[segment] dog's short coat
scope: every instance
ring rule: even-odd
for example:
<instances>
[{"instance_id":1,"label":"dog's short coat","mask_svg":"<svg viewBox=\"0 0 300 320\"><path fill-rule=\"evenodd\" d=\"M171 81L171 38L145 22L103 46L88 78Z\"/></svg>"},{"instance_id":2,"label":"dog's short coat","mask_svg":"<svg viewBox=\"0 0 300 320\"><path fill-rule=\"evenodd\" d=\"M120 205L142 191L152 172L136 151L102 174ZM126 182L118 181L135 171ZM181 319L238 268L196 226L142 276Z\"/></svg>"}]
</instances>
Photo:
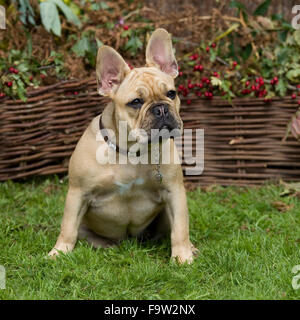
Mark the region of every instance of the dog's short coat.
<instances>
[{"instance_id":1,"label":"dog's short coat","mask_svg":"<svg viewBox=\"0 0 300 320\"><path fill-rule=\"evenodd\" d=\"M157 167L153 164L99 164L96 155L99 146L107 152L110 147L106 141L97 139L99 132L99 116L94 118L79 141L70 160L69 169L69 185L60 235L49 255L54 256L61 251L65 253L73 249L78 238L84 238L97 247L107 247L129 236L141 237L149 226L156 236L171 231L172 256L180 262L192 262L193 256L197 249L190 243L188 210L181 166L172 161L177 154L173 140L168 140L170 144L171 164L160 164L161 182L157 178ZM103 111L101 121L105 129L112 129L118 142L118 121L126 121L129 130L144 129L150 138L150 130L154 128L182 129L182 122L179 115L180 101L175 91L174 80L178 73L177 63L174 56L170 34L163 29L157 29L151 36L146 49L146 67L130 69L121 56L111 47L103 46L99 49L97 59L97 74L98 90L101 95L109 96L112 100Z\"/></svg>"}]
</instances>

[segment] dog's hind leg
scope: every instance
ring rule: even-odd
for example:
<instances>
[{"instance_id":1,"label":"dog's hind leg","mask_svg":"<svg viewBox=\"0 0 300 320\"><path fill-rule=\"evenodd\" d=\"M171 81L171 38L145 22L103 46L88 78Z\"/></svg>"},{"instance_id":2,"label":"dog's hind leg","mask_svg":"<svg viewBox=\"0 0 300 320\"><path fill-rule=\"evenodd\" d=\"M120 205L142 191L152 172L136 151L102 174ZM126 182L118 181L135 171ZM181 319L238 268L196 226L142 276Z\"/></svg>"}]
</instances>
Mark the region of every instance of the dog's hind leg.
<instances>
[{"instance_id":1,"label":"dog's hind leg","mask_svg":"<svg viewBox=\"0 0 300 320\"><path fill-rule=\"evenodd\" d=\"M86 225L82 224L81 224L78 231L78 239L85 240L95 248L100 248L98 247L105 248L106 248L114 246L118 243L100 236L89 229Z\"/></svg>"}]
</instances>

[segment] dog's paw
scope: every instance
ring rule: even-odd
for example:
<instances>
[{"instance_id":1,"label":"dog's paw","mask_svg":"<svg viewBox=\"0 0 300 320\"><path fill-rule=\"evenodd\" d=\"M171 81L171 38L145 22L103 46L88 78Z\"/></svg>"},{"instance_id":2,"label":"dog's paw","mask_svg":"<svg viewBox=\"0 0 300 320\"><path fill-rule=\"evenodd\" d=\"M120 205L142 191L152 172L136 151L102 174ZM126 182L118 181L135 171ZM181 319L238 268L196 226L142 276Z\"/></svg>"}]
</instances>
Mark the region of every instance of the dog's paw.
<instances>
[{"instance_id":1,"label":"dog's paw","mask_svg":"<svg viewBox=\"0 0 300 320\"><path fill-rule=\"evenodd\" d=\"M190 264L192 263L194 259L193 254L193 250L192 252L191 247L185 248L187 247L180 247L172 249L172 258L180 264L186 263Z\"/></svg>"},{"instance_id":2,"label":"dog's paw","mask_svg":"<svg viewBox=\"0 0 300 320\"><path fill-rule=\"evenodd\" d=\"M59 253L56 248L54 248L49 252L47 257L51 259L56 259L56 258L59 254Z\"/></svg>"},{"instance_id":3,"label":"dog's paw","mask_svg":"<svg viewBox=\"0 0 300 320\"><path fill-rule=\"evenodd\" d=\"M61 243L57 245L48 253L48 257L54 259L61 253L66 253L72 251L72 250L74 247L74 245L72 245L65 243Z\"/></svg>"}]
</instances>

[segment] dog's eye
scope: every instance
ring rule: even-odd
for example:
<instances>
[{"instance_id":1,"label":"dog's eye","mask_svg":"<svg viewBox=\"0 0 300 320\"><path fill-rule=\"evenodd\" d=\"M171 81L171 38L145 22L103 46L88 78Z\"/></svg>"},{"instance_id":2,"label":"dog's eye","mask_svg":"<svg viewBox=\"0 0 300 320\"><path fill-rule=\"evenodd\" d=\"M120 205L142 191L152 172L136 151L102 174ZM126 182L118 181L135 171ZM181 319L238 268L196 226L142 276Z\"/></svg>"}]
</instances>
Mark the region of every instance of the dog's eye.
<instances>
[{"instance_id":1,"label":"dog's eye","mask_svg":"<svg viewBox=\"0 0 300 320\"><path fill-rule=\"evenodd\" d=\"M176 91L175 90L171 90L167 92L167 97L173 100L175 99L176 95Z\"/></svg>"},{"instance_id":2,"label":"dog's eye","mask_svg":"<svg viewBox=\"0 0 300 320\"><path fill-rule=\"evenodd\" d=\"M133 100L130 102L126 104L129 106L135 108L141 108L144 103L145 102L141 99L137 98Z\"/></svg>"}]
</instances>

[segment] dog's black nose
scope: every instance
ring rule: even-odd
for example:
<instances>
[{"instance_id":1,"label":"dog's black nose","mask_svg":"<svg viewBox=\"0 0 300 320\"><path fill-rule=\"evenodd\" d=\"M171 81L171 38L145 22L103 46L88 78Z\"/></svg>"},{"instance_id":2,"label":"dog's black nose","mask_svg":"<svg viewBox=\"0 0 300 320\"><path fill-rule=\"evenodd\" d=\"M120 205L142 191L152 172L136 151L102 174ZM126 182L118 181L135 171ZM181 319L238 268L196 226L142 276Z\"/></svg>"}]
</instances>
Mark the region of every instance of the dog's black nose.
<instances>
[{"instance_id":1,"label":"dog's black nose","mask_svg":"<svg viewBox=\"0 0 300 320\"><path fill-rule=\"evenodd\" d=\"M158 104L156 105L152 108L152 112L156 118L167 118L169 115L169 109L167 105L163 104Z\"/></svg>"}]
</instances>

